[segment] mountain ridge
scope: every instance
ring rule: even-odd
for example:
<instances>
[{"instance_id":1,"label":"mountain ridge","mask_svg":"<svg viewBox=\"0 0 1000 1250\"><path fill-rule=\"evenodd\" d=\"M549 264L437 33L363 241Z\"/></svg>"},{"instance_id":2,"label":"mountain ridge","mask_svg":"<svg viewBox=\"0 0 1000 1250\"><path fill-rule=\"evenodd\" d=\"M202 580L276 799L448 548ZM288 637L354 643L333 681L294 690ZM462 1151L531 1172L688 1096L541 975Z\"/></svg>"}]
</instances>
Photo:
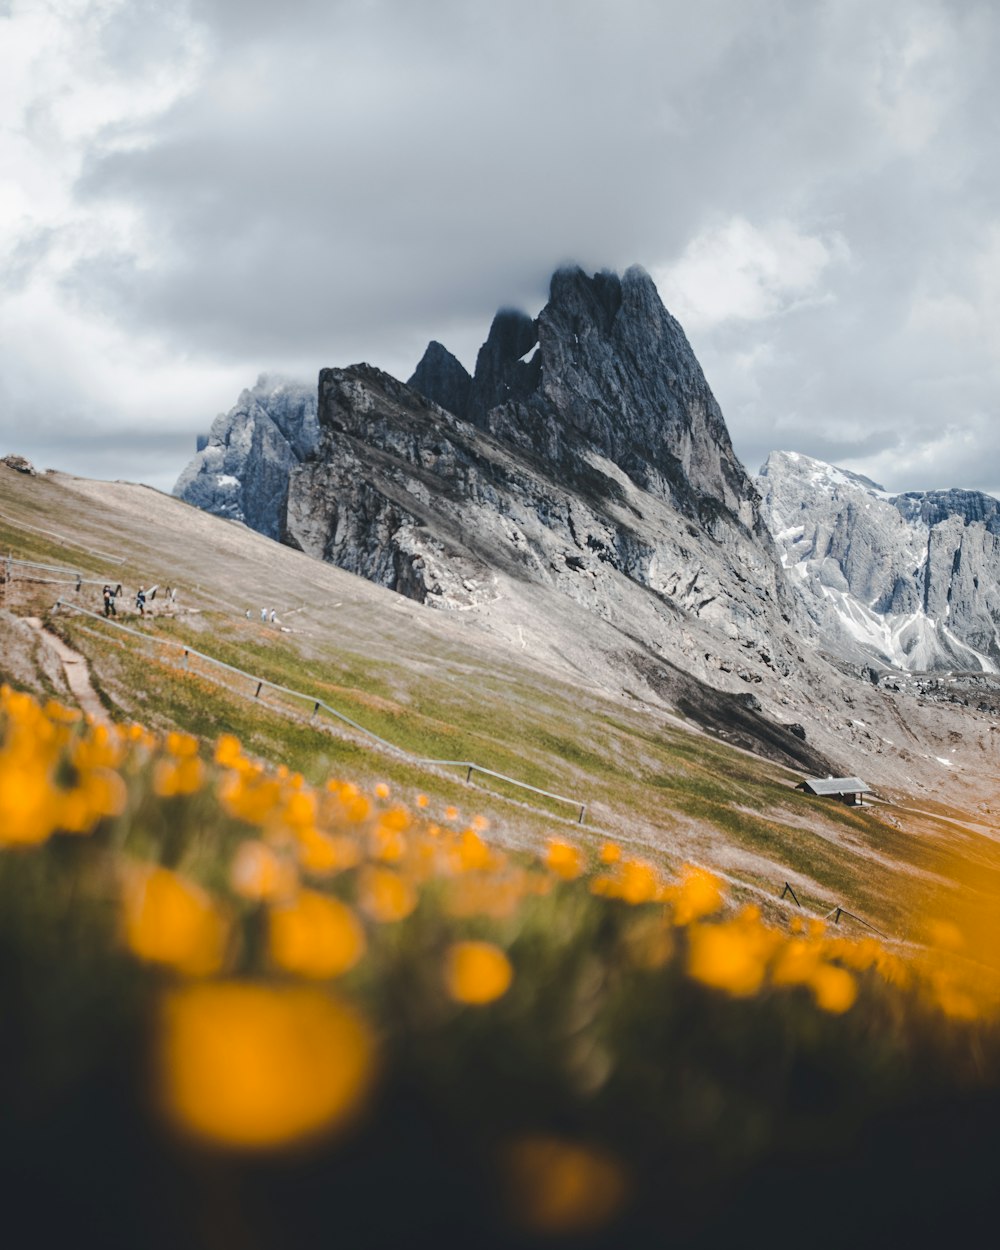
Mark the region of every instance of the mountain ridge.
<instances>
[{"instance_id":1,"label":"mountain ridge","mask_svg":"<svg viewBox=\"0 0 1000 1250\"><path fill-rule=\"evenodd\" d=\"M758 476L766 517L787 569L814 624L838 651L909 671L974 669L995 673L1000 663L1000 501L982 492L955 489L891 494L866 478L798 453L772 452Z\"/></svg>"}]
</instances>

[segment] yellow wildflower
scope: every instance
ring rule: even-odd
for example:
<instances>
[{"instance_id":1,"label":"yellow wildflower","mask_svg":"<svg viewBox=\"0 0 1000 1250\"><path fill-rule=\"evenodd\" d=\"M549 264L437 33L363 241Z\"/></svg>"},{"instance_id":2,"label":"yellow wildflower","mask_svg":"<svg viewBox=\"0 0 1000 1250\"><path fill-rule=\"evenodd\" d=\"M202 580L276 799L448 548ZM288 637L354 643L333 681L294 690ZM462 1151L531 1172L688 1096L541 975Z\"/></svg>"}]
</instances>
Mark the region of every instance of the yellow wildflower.
<instances>
[{"instance_id":1,"label":"yellow wildflower","mask_svg":"<svg viewBox=\"0 0 1000 1250\"><path fill-rule=\"evenodd\" d=\"M674 922L679 925L686 925L717 912L722 906L725 896L723 884L720 878L703 868L685 864L679 885L672 892L674 903Z\"/></svg>"},{"instance_id":2,"label":"yellow wildflower","mask_svg":"<svg viewBox=\"0 0 1000 1250\"><path fill-rule=\"evenodd\" d=\"M300 865L306 872L316 876L328 876L357 865L362 859L361 849L354 840L344 835L331 835L315 829L307 829L300 834L297 843L297 851Z\"/></svg>"},{"instance_id":3,"label":"yellow wildflower","mask_svg":"<svg viewBox=\"0 0 1000 1250\"><path fill-rule=\"evenodd\" d=\"M222 734L217 741L214 754L215 762L225 768L235 768L244 761L241 743L233 734Z\"/></svg>"},{"instance_id":4,"label":"yellow wildflower","mask_svg":"<svg viewBox=\"0 0 1000 1250\"><path fill-rule=\"evenodd\" d=\"M380 923L392 923L404 919L415 909L418 899L413 885L398 873L388 869L371 866L363 871L358 880L358 905L370 918Z\"/></svg>"},{"instance_id":5,"label":"yellow wildflower","mask_svg":"<svg viewBox=\"0 0 1000 1250\"><path fill-rule=\"evenodd\" d=\"M582 852L577 847L557 839L550 839L547 846L545 861L547 866L551 872L565 880L571 880L581 875L584 869L584 860Z\"/></svg>"},{"instance_id":6,"label":"yellow wildflower","mask_svg":"<svg viewBox=\"0 0 1000 1250\"><path fill-rule=\"evenodd\" d=\"M154 793L164 797L192 794L199 790L204 780L204 767L201 761L196 755L184 754L177 752L174 758L165 758L157 761L154 769L153 780Z\"/></svg>"},{"instance_id":7,"label":"yellow wildflower","mask_svg":"<svg viewBox=\"0 0 1000 1250\"><path fill-rule=\"evenodd\" d=\"M508 958L500 948L491 943L478 941L466 941L450 945L445 956L445 982L449 995L456 1001L468 1004L481 1005L493 1001L506 993L513 979L513 970Z\"/></svg>"},{"instance_id":8,"label":"yellow wildflower","mask_svg":"<svg viewBox=\"0 0 1000 1250\"><path fill-rule=\"evenodd\" d=\"M767 929L751 914L731 921L692 925L689 935L688 970L691 976L705 984L724 991L735 997L748 997L757 992L763 983L768 959L779 937L775 932Z\"/></svg>"},{"instance_id":9,"label":"yellow wildflower","mask_svg":"<svg viewBox=\"0 0 1000 1250\"><path fill-rule=\"evenodd\" d=\"M354 966L364 954L366 943L364 931L354 912L342 901L308 890L302 890L289 904L274 906L269 915L269 949L273 963L285 971L308 977L327 978L339 976Z\"/></svg>"},{"instance_id":10,"label":"yellow wildflower","mask_svg":"<svg viewBox=\"0 0 1000 1250\"><path fill-rule=\"evenodd\" d=\"M235 893L248 900L271 900L284 898L294 891L296 884L294 867L263 842L248 840L241 843L237 849L230 870L230 883Z\"/></svg>"},{"instance_id":11,"label":"yellow wildflower","mask_svg":"<svg viewBox=\"0 0 1000 1250\"><path fill-rule=\"evenodd\" d=\"M195 884L164 868L137 865L126 869L123 894L123 918L125 943L133 953L144 960L165 964L189 975L203 975L217 971L222 965L227 931L220 914L207 893Z\"/></svg>"},{"instance_id":12,"label":"yellow wildflower","mask_svg":"<svg viewBox=\"0 0 1000 1250\"><path fill-rule=\"evenodd\" d=\"M179 1129L219 1145L240 1149L275 1149L340 1127L358 1112L374 1075L374 1043L369 1025L352 1007L318 990L304 987L273 987L241 982L189 984L165 995L157 1055L163 1111Z\"/></svg>"}]
</instances>

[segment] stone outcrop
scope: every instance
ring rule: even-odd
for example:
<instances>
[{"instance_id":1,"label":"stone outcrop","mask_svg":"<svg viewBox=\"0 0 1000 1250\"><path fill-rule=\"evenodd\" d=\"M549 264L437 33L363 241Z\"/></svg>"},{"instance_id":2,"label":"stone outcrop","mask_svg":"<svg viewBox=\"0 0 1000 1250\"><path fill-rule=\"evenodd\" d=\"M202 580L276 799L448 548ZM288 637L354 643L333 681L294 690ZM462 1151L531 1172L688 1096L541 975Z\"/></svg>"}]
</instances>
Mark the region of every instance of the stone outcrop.
<instances>
[{"instance_id":1,"label":"stone outcrop","mask_svg":"<svg viewBox=\"0 0 1000 1250\"><path fill-rule=\"evenodd\" d=\"M956 490L890 495L868 479L795 453L773 452L758 477L768 522L808 611L834 649L911 670L1000 668L1000 501L979 492Z\"/></svg>"},{"instance_id":2,"label":"stone outcrop","mask_svg":"<svg viewBox=\"0 0 1000 1250\"><path fill-rule=\"evenodd\" d=\"M0 463L13 470L32 476L37 476L37 471L31 462L25 457L18 454L8 454L0 459Z\"/></svg>"},{"instance_id":3,"label":"stone outcrop","mask_svg":"<svg viewBox=\"0 0 1000 1250\"><path fill-rule=\"evenodd\" d=\"M623 277L562 270L553 277L551 299L536 321L512 310L499 313L478 358L465 421L370 365L321 371L319 391L320 436L314 454L290 470L283 540L419 600L461 608L492 595L497 572L557 588L612 620L633 621L644 639L662 637L687 617L707 623L775 665L789 662L780 631L794 609L754 488L732 450L719 410L679 325L666 313L647 274L633 268Z\"/></svg>"},{"instance_id":4,"label":"stone outcrop","mask_svg":"<svg viewBox=\"0 0 1000 1250\"><path fill-rule=\"evenodd\" d=\"M768 545L755 488L734 453L722 414L680 325L665 309L650 276L636 265L622 275L604 272L588 278L579 268L562 269L553 276L549 301L534 323L523 314L506 311L497 315L477 362L469 411L470 419L499 438L532 452L557 472L570 471L582 455L595 453L615 463L642 489L668 502L711 530L717 517L735 518Z\"/></svg>"},{"instance_id":5,"label":"stone outcrop","mask_svg":"<svg viewBox=\"0 0 1000 1250\"><path fill-rule=\"evenodd\" d=\"M315 389L296 382L262 375L253 388L243 391L236 405L213 422L206 446L197 453L178 479L173 494L216 515L239 521L273 538L279 537L283 527L290 470L315 451L319 432Z\"/></svg>"},{"instance_id":6,"label":"stone outcrop","mask_svg":"<svg viewBox=\"0 0 1000 1250\"><path fill-rule=\"evenodd\" d=\"M437 341L432 339L407 384L429 400L457 416L463 418L467 417L472 384L472 378L458 359Z\"/></svg>"},{"instance_id":7,"label":"stone outcrop","mask_svg":"<svg viewBox=\"0 0 1000 1250\"><path fill-rule=\"evenodd\" d=\"M788 672L799 644L789 627L797 609L760 510L758 493L734 454L721 413L682 330L663 307L650 276L635 266L622 276L563 268L553 276L549 301L536 319L512 309L498 312L471 377L442 345L431 343L408 386L368 365L321 371L315 408L304 390L263 380L213 426L210 442L182 475L177 494L422 602L458 610L493 600L504 578L551 588L574 599L661 654L679 655L696 670L735 688L770 671Z\"/></svg>"}]
</instances>

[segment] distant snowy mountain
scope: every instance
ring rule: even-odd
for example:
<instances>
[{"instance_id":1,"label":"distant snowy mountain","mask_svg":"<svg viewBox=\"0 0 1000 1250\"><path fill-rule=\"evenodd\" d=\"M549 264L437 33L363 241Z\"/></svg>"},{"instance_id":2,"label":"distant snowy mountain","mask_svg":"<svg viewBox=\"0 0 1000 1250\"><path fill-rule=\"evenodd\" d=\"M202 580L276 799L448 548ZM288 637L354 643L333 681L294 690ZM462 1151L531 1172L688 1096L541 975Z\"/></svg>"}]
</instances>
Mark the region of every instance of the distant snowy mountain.
<instances>
[{"instance_id":1,"label":"distant snowy mountain","mask_svg":"<svg viewBox=\"0 0 1000 1250\"><path fill-rule=\"evenodd\" d=\"M1000 671L1000 501L980 492L957 490L892 495L867 478L794 452L772 452L755 481L763 497L763 513L780 551L782 561L823 636L834 650L859 660L874 660L911 671L962 669Z\"/></svg>"}]
</instances>

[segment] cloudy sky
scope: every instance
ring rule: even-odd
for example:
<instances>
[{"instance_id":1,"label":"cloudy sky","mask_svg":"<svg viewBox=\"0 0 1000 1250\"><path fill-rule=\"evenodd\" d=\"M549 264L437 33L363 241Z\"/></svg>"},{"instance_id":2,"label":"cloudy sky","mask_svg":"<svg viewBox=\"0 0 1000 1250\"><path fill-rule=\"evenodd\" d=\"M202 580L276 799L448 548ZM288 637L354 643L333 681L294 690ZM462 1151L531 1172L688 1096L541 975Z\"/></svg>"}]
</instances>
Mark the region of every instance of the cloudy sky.
<instances>
[{"instance_id":1,"label":"cloudy sky","mask_svg":"<svg viewBox=\"0 0 1000 1250\"><path fill-rule=\"evenodd\" d=\"M0 0L0 454L16 450L41 465L99 477L127 477L169 489L212 419L264 370L312 380L320 367L365 360L407 378L429 338L441 339L470 367L498 306L542 307L551 270L569 260L592 270L642 263L685 328L721 403L738 453L753 472L771 448L794 449L862 471L894 490L958 486L1000 490L1000 4L980 0L283 0Z\"/></svg>"}]
</instances>

